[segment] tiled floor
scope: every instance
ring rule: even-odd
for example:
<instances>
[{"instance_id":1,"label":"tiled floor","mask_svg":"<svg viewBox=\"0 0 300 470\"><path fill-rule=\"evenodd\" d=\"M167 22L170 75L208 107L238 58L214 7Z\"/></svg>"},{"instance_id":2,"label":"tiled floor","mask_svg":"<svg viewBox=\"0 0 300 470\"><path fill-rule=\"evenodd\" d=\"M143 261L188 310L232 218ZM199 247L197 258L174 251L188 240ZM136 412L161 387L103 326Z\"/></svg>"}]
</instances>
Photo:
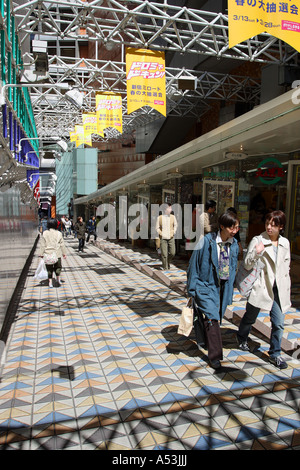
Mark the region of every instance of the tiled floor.
<instances>
[{"instance_id":1,"label":"tiled floor","mask_svg":"<svg viewBox=\"0 0 300 470\"><path fill-rule=\"evenodd\" d=\"M35 281L33 277L39 258L34 257L7 342L7 356L0 384L0 449L96 449L121 450L284 449L300 449L300 392L299 387L300 363L289 356L289 368L282 372L267 362L268 344L252 335L254 353L243 353L236 348L235 336L236 326L228 321L223 324L224 359L222 368L216 372L207 365L205 352L197 349L193 340L178 335L177 330L181 309L186 299L157 280L90 244L83 255L77 254L77 240L67 239L68 254L62 276L63 284L52 289ZM184 272L173 267L169 276L182 276Z\"/></svg>"}]
</instances>

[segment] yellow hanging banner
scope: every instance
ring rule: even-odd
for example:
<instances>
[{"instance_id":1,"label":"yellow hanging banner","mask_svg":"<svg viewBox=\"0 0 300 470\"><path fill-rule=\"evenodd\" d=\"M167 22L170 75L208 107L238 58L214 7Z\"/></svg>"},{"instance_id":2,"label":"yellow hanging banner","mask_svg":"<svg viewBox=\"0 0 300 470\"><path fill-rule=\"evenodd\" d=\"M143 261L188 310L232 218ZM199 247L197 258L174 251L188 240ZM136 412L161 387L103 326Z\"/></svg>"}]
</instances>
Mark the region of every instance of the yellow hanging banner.
<instances>
[{"instance_id":1,"label":"yellow hanging banner","mask_svg":"<svg viewBox=\"0 0 300 470\"><path fill-rule=\"evenodd\" d=\"M93 134L97 134L97 118L96 113L88 113L82 115L83 126L84 130L84 134L87 136Z\"/></svg>"},{"instance_id":2,"label":"yellow hanging banner","mask_svg":"<svg viewBox=\"0 0 300 470\"><path fill-rule=\"evenodd\" d=\"M97 134L103 135L103 130L110 127L117 129L122 135L122 98L120 94L116 94L109 92L102 92L104 93L96 92L96 106L97 128Z\"/></svg>"},{"instance_id":3,"label":"yellow hanging banner","mask_svg":"<svg viewBox=\"0 0 300 470\"><path fill-rule=\"evenodd\" d=\"M127 89L127 110L128 114L146 105L156 110L166 117L166 89L165 66L165 57L164 52L142 49L126 48L126 67Z\"/></svg>"},{"instance_id":4,"label":"yellow hanging banner","mask_svg":"<svg viewBox=\"0 0 300 470\"><path fill-rule=\"evenodd\" d=\"M84 127L79 125L76 125L75 127L76 139L76 147L78 147L81 145L85 144L91 146L92 146L91 135L85 135L84 131Z\"/></svg>"},{"instance_id":5,"label":"yellow hanging banner","mask_svg":"<svg viewBox=\"0 0 300 470\"><path fill-rule=\"evenodd\" d=\"M266 32L282 40L300 52L300 0L288 0L284 1L280 0L267 1L263 0L228 0L229 45L230 48L246 40L263 32Z\"/></svg>"},{"instance_id":6,"label":"yellow hanging banner","mask_svg":"<svg viewBox=\"0 0 300 470\"><path fill-rule=\"evenodd\" d=\"M70 142L75 142L76 144L76 137L77 135L75 131L71 132L69 132L70 138Z\"/></svg>"}]
</instances>

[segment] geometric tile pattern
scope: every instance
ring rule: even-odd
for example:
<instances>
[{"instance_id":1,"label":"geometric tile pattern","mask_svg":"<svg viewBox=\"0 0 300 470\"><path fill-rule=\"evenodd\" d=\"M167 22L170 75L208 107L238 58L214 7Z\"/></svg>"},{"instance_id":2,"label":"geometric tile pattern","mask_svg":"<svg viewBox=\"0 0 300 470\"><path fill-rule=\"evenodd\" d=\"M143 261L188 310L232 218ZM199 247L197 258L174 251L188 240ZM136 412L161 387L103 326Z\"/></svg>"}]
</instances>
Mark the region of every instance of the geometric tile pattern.
<instances>
[{"instance_id":1,"label":"geometric tile pattern","mask_svg":"<svg viewBox=\"0 0 300 470\"><path fill-rule=\"evenodd\" d=\"M176 265L172 265L172 270L161 272L156 270L161 268L161 262L159 257L154 250L147 248L137 250L133 248L127 243L120 245L104 240L97 244L107 252L124 261L125 260L135 264L138 268L143 270L152 277L154 272L160 273L160 278L164 284L174 288L177 287L176 291L185 294L186 274L188 263L186 257L175 257L174 261ZM300 269L299 261L293 260L291 269L292 287L292 306L285 315L285 322L284 339L282 343L282 350L291 354L300 348L300 285L299 281ZM233 305L229 306L225 317L234 321L239 322L242 314L245 310L246 303L246 299L241 296L239 292L235 288ZM271 330L271 324L268 312L260 311L255 327L257 333L268 338Z\"/></svg>"},{"instance_id":2,"label":"geometric tile pattern","mask_svg":"<svg viewBox=\"0 0 300 470\"><path fill-rule=\"evenodd\" d=\"M253 353L245 353L237 349L235 339L236 326L226 320L222 325L224 359L221 370L215 371L209 367L205 350L197 350L193 336L186 338L176 333L181 310L186 298L165 285L92 245L88 245L85 253L81 255L76 252L78 241L67 238L67 259L63 261L62 285L49 289L46 282L38 283L33 277L39 259L34 256L7 342L7 354L0 385L0 449L5 450L67 449L82 450L171 450L246 449L284 450L300 448L299 382L300 376L300 363L289 356L289 368L281 372L268 362L268 344L252 335ZM181 280L185 270L173 266L168 277ZM296 311L291 313L293 326L299 325ZM160 264L151 257L145 259L147 263ZM140 260L141 253L126 253Z\"/></svg>"}]
</instances>

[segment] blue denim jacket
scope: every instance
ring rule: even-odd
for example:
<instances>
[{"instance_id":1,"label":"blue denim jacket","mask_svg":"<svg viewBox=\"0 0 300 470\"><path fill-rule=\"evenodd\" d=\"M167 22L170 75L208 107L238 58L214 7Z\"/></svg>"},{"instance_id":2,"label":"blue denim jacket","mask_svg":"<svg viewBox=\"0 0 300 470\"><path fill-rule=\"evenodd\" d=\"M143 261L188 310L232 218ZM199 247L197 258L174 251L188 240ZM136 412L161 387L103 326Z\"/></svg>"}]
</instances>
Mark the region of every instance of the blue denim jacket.
<instances>
[{"instance_id":1,"label":"blue denim jacket","mask_svg":"<svg viewBox=\"0 0 300 470\"><path fill-rule=\"evenodd\" d=\"M220 307L220 286L218 262L218 254L216 240L217 233L209 233L199 241L191 257L187 273L187 287L188 295L194 298L198 307L208 319L221 321L228 305L232 304L233 290L233 286L235 278L239 251L236 239L234 239L230 247L230 260L229 279L225 283L222 304Z\"/></svg>"}]
</instances>

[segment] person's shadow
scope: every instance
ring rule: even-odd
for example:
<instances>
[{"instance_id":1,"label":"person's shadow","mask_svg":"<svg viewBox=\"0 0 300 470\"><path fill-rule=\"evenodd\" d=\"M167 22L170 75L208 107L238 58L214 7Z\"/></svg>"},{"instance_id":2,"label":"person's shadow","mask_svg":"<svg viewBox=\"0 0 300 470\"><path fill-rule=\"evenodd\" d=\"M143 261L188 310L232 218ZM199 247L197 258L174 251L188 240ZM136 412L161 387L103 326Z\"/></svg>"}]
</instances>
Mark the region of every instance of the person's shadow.
<instances>
[{"instance_id":1,"label":"person's shadow","mask_svg":"<svg viewBox=\"0 0 300 470\"><path fill-rule=\"evenodd\" d=\"M188 338L177 333L178 325L170 325L161 331L165 339L169 342L166 346L167 353L172 354L177 354L182 353L190 357L198 357L209 365L209 361L207 356L205 347L198 348L193 329L190 336ZM239 381L244 380L249 377L247 373L238 367L234 367L233 365L226 365L221 363L221 367L213 371L214 375L221 376L223 380L228 380L230 381L234 378ZM235 331L229 328L221 328L223 348L228 349L237 349L237 344L235 340ZM201 366L199 363L199 369Z\"/></svg>"}]
</instances>

